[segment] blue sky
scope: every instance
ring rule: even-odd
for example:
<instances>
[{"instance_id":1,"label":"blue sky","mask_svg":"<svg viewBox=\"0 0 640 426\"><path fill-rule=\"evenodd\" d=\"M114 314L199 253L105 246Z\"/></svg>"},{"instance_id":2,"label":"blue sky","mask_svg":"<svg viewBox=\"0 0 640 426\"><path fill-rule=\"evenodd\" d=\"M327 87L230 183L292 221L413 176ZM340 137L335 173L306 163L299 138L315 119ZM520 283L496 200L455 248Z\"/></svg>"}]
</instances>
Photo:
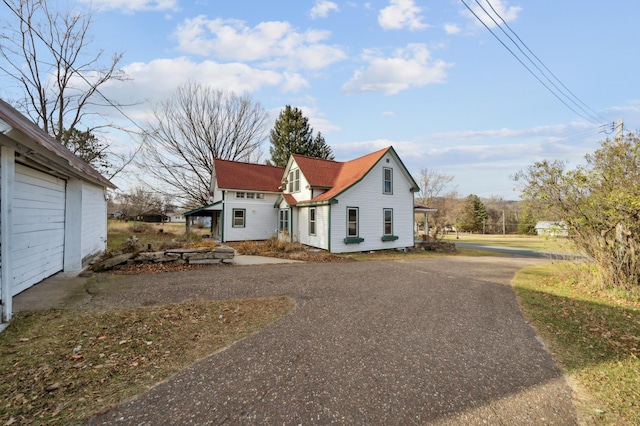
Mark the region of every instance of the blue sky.
<instances>
[{"instance_id":1,"label":"blue sky","mask_svg":"<svg viewBox=\"0 0 640 426\"><path fill-rule=\"evenodd\" d=\"M471 15L461 0L383 0L371 1L309 0L287 1L76 0L71 6L94 7L93 46L124 53L122 64L131 81L123 85L105 88L104 93L123 102L144 100L126 112L141 123L156 101L169 95L177 86L190 80L249 94L269 111L272 123L286 103L302 109L315 131L321 131L338 160L348 160L392 144L415 177L423 167L454 175L459 194L519 198L509 177L538 159L565 160L577 165L606 135L597 126L623 118L627 130L639 129L640 100L638 79L640 32L637 28L640 2L628 0L589 2L574 0L488 0L514 31L541 60L592 111L589 120L566 107L546 89ZM496 34L503 33L478 10ZM471 8L479 8L475 0L465 0ZM268 139L263 146L265 160L268 156ZM126 146L125 139L114 142Z\"/></svg>"}]
</instances>

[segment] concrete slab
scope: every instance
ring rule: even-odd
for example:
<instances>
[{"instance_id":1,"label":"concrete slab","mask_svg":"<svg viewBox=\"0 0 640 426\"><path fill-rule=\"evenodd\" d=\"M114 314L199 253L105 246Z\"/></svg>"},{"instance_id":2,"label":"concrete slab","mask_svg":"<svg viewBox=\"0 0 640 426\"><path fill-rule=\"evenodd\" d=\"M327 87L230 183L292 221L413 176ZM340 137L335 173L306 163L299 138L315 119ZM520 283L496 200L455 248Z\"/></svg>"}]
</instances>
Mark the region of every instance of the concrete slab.
<instances>
[{"instance_id":1,"label":"concrete slab","mask_svg":"<svg viewBox=\"0 0 640 426\"><path fill-rule=\"evenodd\" d=\"M287 259L283 259L271 257L262 256L246 255L240 255L236 253L236 254L232 262L228 262L234 265L244 266L249 265L261 265L272 264L295 263L304 263L304 261Z\"/></svg>"},{"instance_id":2,"label":"concrete slab","mask_svg":"<svg viewBox=\"0 0 640 426\"><path fill-rule=\"evenodd\" d=\"M25 290L13 298L13 313L25 310L34 310L49 309L53 307L64 307L66 303L75 294L83 296L86 294L84 288L87 278L78 276L79 272L68 273L60 272Z\"/></svg>"}]
</instances>

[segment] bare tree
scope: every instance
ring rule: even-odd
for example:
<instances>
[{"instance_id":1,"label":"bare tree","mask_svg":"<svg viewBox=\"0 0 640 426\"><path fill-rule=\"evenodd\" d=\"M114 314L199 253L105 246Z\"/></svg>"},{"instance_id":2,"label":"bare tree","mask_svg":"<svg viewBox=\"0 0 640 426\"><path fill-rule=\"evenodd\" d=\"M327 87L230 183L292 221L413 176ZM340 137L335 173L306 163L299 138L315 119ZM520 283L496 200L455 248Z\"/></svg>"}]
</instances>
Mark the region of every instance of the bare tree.
<instances>
[{"instance_id":1,"label":"bare tree","mask_svg":"<svg viewBox=\"0 0 640 426\"><path fill-rule=\"evenodd\" d=\"M99 89L109 82L126 80L126 75L118 67L123 54L117 53L105 60L103 50L95 50L91 48L92 39L89 32L92 22L92 12L62 11L55 9L55 3L42 0L6 0L3 4L9 10L3 11L2 33L0 37L0 70L16 84L18 91L22 93L19 98L13 100L14 105L44 130L61 143L75 147L74 142L68 139L77 131L95 134L96 130L113 126L112 122L102 117L93 120L101 107L118 108L122 106L103 96ZM95 149L100 153L109 147L104 142L94 139L86 149ZM126 164L128 158L117 158Z\"/></svg>"},{"instance_id":2,"label":"bare tree","mask_svg":"<svg viewBox=\"0 0 640 426\"><path fill-rule=\"evenodd\" d=\"M188 83L179 87L173 95L160 103L154 110L152 120L149 124L150 130L144 140L141 166L155 179L174 191L172 195L183 200L186 205L202 205L208 202L214 158L238 161L255 161L266 132L267 114L261 104L253 100L247 95L238 95L233 92L219 90L196 83Z\"/></svg>"},{"instance_id":3,"label":"bare tree","mask_svg":"<svg viewBox=\"0 0 640 426\"><path fill-rule=\"evenodd\" d=\"M418 183L420 189L418 198L421 203L429 207L434 203L436 199L444 194L450 187L456 176L451 175L431 169L423 168L420 172L420 177ZM455 185L454 187L451 189L455 189Z\"/></svg>"},{"instance_id":4,"label":"bare tree","mask_svg":"<svg viewBox=\"0 0 640 426\"><path fill-rule=\"evenodd\" d=\"M452 183L456 177L451 175L431 169L423 168L420 172L420 176L417 182L420 190L418 194L417 201L427 207L436 208L437 212L431 214L429 221L431 237L435 238L443 227L455 223L453 219L457 214L456 210L458 195Z\"/></svg>"}]
</instances>

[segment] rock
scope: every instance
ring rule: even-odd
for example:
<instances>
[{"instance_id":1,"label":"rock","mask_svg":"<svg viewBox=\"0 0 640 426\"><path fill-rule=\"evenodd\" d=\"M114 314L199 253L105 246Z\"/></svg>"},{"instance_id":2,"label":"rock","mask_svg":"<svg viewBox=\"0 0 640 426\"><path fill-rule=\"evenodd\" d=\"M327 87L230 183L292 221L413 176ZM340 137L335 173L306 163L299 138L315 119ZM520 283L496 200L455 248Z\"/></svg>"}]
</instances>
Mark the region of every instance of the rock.
<instances>
[{"instance_id":1,"label":"rock","mask_svg":"<svg viewBox=\"0 0 640 426\"><path fill-rule=\"evenodd\" d=\"M133 253L125 253L105 260L101 263L96 266L95 270L98 272L109 270L117 266L125 263L135 256Z\"/></svg>"},{"instance_id":2,"label":"rock","mask_svg":"<svg viewBox=\"0 0 640 426\"><path fill-rule=\"evenodd\" d=\"M144 252L140 253L136 256L134 260L137 262L146 262L155 261L165 256L165 252L161 251L157 252Z\"/></svg>"}]
</instances>

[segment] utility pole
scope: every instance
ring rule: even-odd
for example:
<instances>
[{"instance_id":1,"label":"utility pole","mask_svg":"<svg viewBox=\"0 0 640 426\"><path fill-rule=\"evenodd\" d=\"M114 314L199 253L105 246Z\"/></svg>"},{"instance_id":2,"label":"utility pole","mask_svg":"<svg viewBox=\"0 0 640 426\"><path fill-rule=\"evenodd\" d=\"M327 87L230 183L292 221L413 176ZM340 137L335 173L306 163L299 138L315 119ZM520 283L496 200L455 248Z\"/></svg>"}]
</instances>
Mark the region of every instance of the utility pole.
<instances>
[{"instance_id":1,"label":"utility pole","mask_svg":"<svg viewBox=\"0 0 640 426\"><path fill-rule=\"evenodd\" d=\"M502 210L502 232L503 236L506 236L506 231L505 216L505 212L506 211Z\"/></svg>"},{"instance_id":2,"label":"utility pole","mask_svg":"<svg viewBox=\"0 0 640 426\"><path fill-rule=\"evenodd\" d=\"M623 135L624 120L623 118L619 118L617 121L616 128L616 140L619 141L620 141Z\"/></svg>"}]
</instances>

